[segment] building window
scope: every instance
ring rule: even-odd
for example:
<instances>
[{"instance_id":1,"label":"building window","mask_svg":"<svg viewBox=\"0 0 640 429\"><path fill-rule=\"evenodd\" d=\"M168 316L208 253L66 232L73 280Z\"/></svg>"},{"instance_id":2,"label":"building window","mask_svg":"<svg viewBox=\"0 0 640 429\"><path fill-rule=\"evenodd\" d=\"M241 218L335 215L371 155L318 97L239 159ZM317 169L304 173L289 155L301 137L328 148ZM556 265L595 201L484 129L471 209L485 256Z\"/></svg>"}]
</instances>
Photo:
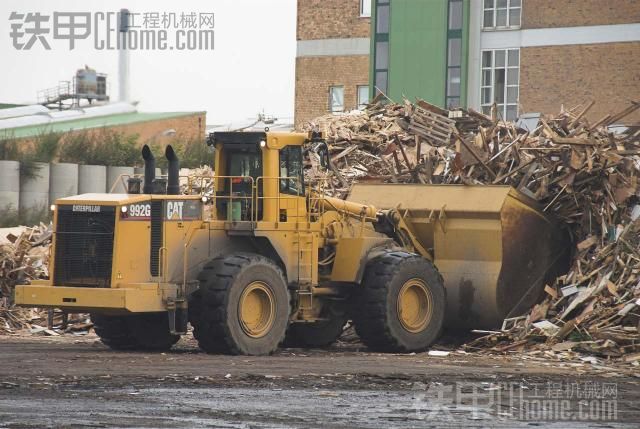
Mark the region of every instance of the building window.
<instances>
[{"instance_id":1,"label":"building window","mask_svg":"<svg viewBox=\"0 0 640 429\"><path fill-rule=\"evenodd\" d=\"M381 92L385 94L388 92L389 47L389 33L390 5L389 0L376 0L376 9L375 26L376 32L375 36L374 67L374 86L376 95Z\"/></svg>"},{"instance_id":2,"label":"building window","mask_svg":"<svg viewBox=\"0 0 640 429\"><path fill-rule=\"evenodd\" d=\"M376 33L382 34L389 33L389 9L390 5L386 2L379 0L377 5L376 18Z\"/></svg>"},{"instance_id":3,"label":"building window","mask_svg":"<svg viewBox=\"0 0 640 429\"><path fill-rule=\"evenodd\" d=\"M329 112L334 113L344 112L344 86L330 86L329 89Z\"/></svg>"},{"instance_id":4,"label":"building window","mask_svg":"<svg viewBox=\"0 0 640 429\"><path fill-rule=\"evenodd\" d=\"M371 6L372 0L360 0L360 17L370 17L371 15Z\"/></svg>"},{"instance_id":5,"label":"building window","mask_svg":"<svg viewBox=\"0 0 640 429\"><path fill-rule=\"evenodd\" d=\"M449 0L449 11L448 30L462 30L463 11L463 7L462 0Z\"/></svg>"},{"instance_id":6,"label":"building window","mask_svg":"<svg viewBox=\"0 0 640 429\"><path fill-rule=\"evenodd\" d=\"M448 5L447 58L446 95L445 108L456 108L461 106L461 97L462 43L463 5L461 0L449 0Z\"/></svg>"},{"instance_id":7,"label":"building window","mask_svg":"<svg viewBox=\"0 0 640 429\"><path fill-rule=\"evenodd\" d=\"M387 70L389 63L389 41L376 41L376 56L375 60L376 70Z\"/></svg>"},{"instance_id":8,"label":"building window","mask_svg":"<svg viewBox=\"0 0 640 429\"><path fill-rule=\"evenodd\" d=\"M357 86L357 98L358 110L364 110L366 107L369 101L369 93L368 86L366 85L361 85Z\"/></svg>"},{"instance_id":9,"label":"building window","mask_svg":"<svg viewBox=\"0 0 640 429\"><path fill-rule=\"evenodd\" d=\"M522 0L484 0L484 8L483 29L518 28L521 23L521 12Z\"/></svg>"},{"instance_id":10,"label":"building window","mask_svg":"<svg viewBox=\"0 0 640 429\"><path fill-rule=\"evenodd\" d=\"M482 52L481 103L483 113L490 115L492 103L497 102L498 118L511 121L516 119L518 114L519 80L519 49L504 49L502 50L486 50Z\"/></svg>"}]
</instances>

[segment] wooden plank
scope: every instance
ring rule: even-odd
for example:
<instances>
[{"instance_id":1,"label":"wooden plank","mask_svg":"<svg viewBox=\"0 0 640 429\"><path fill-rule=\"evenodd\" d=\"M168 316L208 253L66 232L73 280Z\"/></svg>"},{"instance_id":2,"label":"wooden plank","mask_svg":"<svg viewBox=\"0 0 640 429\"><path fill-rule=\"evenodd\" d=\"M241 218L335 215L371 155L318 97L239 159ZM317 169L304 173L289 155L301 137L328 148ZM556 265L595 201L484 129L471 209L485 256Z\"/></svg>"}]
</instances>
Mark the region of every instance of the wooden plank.
<instances>
[{"instance_id":1,"label":"wooden plank","mask_svg":"<svg viewBox=\"0 0 640 429\"><path fill-rule=\"evenodd\" d=\"M409 129L411 129L411 127L422 130L422 131L431 133L431 134L440 136L443 138L448 138L451 134L452 131L453 133L453 129L449 129L443 132L422 124L413 122L409 124Z\"/></svg>"},{"instance_id":2,"label":"wooden plank","mask_svg":"<svg viewBox=\"0 0 640 429\"><path fill-rule=\"evenodd\" d=\"M404 146L401 140L396 136L396 141L408 169L412 171L413 167L409 160L404 148Z\"/></svg>"},{"instance_id":3,"label":"wooden plank","mask_svg":"<svg viewBox=\"0 0 640 429\"><path fill-rule=\"evenodd\" d=\"M443 109L438 106L434 105L423 100L418 100L415 104L418 108L425 109L423 110L434 112L441 115L446 116L448 116L448 110Z\"/></svg>"},{"instance_id":4,"label":"wooden plank","mask_svg":"<svg viewBox=\"0 0 640 429\"><path fill-rule=\"evenodd\" d=\"M569 125L569 128L574 128L582 117L595 105L595 100L592 100L573 120Z\"/></svg>"},{"instance_id":5,"label":"wooden plank","mask_svg":"<svg viewBox=\"0 0 640 429\"><path fill-rule=\"evenodd\" d=\"M496 177L496 173L478 156L475 152L472 147L469 146L464 140L464 139L459 136L457 136L458 139L461 143L470 153L485 169L491 176L494 180Z\"/></svg>"},{"instance_id":6,"label":"wooden plank","mask_svg":"<svg viewBox=\"0 0 640 429\"><path fill-rule=\"evenodd\" d=\"M592 138L563 137L555 136L551 140L556 144L560 144L577 145L596 146L600 144L594 139Z\"/></svg>"},{"instance_id":7,"label":"wooden plank","mask_svg":"<svg viewBox=\"0 0 640 429\"><path fill-rule=\"evenodd\" d=\"M409 127L410 131L412 129L421 129L422 131L430 133L432 135L439 136L442 138L448 139L451 133L450 129L449 132L443 132L424 126L415 123L411 123Z\"/></svg>"}]
</instances>

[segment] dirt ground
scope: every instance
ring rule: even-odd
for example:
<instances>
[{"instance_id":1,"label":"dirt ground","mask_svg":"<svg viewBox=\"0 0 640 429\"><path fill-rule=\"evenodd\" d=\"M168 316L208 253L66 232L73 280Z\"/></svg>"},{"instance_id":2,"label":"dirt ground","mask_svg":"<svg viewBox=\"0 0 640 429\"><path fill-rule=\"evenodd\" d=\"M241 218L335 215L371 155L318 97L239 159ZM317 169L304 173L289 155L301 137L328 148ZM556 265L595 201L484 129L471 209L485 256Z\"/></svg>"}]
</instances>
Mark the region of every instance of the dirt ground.
<instances>
[{"instance_id":1,"label":"dirt ground","mask_svg":"<svg viewBox=\"0 0 640 429\"><path fill-rule=\"evenodd\" d=\"M208 355L200 351L191 337L183 339L168 353L115 352L107 349L93 334L82 336L43 337L26 335L0 337L0 427L13 428L76 427L221 427L229 428L314 427L330 428L489 427L637 427L640 422L640 368L629 364L575 359L561 361L553 357L533 355L487 356L454 351L445 356L431 356L427 353L398 355L371 353L356 343L341 343L327 350L282 349L272 356L260 357Z\"/></svg>"}]
</instances>

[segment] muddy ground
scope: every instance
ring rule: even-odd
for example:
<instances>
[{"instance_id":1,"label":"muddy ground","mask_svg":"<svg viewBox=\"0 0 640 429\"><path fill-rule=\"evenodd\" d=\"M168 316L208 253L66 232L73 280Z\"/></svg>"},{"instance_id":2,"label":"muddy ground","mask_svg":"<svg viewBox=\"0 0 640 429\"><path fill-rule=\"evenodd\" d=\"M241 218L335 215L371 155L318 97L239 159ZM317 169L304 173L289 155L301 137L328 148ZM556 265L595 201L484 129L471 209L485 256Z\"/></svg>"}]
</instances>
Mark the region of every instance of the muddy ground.
<instances>
[{"instance_id":1,"label":"muddy ground","mask_svg":"<svg viewBox=\"0 0 640 429\"><path fill-rule=\"evenodd\" d=\"M402 355L370 353L357 343L341 343L327 350L283 349L272 356L262 357L208 355L200 351L192 339L183 339L168 353L114 352L103 346L94 335L51 337L20 335L0 337L0 427L17 428L72 427L212 427L238 428L305 427L339 428L480 427L637 427L640 422L640 368L627 363L582 360L578 357L560 360L555 356L530 355L492 356L452 352L447 356L431 356L426 353Z\"/></svg>"}]
</instances>

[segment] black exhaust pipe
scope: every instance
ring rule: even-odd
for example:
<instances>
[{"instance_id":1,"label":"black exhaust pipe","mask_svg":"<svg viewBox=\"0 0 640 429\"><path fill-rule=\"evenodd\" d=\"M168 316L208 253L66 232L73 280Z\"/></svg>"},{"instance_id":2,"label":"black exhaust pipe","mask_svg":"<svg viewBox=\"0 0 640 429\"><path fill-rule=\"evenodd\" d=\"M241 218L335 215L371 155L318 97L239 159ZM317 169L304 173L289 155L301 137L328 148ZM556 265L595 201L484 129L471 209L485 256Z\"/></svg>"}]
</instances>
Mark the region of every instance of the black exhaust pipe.
<instances>
[{"instance_id":1,"label":"black exhaust pipe","mask_svg":"<svg viewBox=\"0 0 640 429\"><path fill-rule=\"evenodd\" d=\"M166 148L165 155L168 161L168 174L167 191L167 195L180 195L179 176L179 160L173 149L171 145L168 145Z\"/></svg>"},{"instance_id":2,"label":"black exhaust pipe","mask_svg":"<svg viewBox=\"0 0 640 429\"><path fill-rule=\"evenodd\" d=\"M153 182L155 178L155 159L151 151L149 146L145 144L142 150L142 156L144 160L144 177L143 194L153 194Z\"/></svg>"}]
</instances>

